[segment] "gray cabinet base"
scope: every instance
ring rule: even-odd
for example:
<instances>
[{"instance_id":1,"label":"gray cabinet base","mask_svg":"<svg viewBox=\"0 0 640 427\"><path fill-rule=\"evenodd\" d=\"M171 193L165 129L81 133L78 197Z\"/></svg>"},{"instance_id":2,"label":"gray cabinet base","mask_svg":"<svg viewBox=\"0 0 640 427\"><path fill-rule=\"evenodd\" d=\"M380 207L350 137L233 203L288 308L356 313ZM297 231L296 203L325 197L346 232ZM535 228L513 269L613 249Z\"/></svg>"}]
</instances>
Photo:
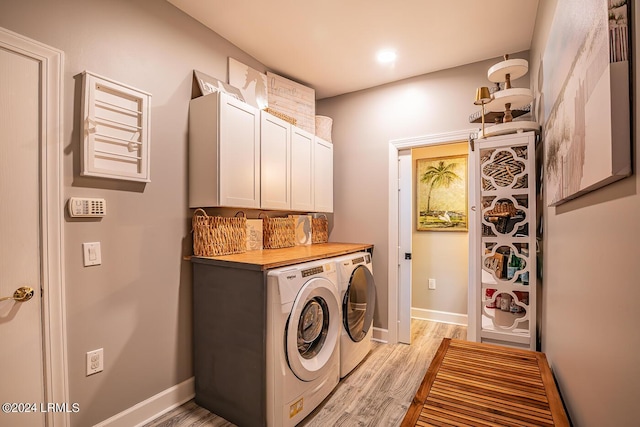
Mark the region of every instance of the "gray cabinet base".
<instances>
[{"instance_id":1,"label":"gray cabinet base","mask_svg":"<svg viewBox=\"0 0 640 427\"><path fill-rule=\"evenodd\" d=\"M208 264L204 261L193 258L194 348L195 402L199 405L237 425L244 426L266 426L266 272L222 267Z\"/></svg>"}]
</instances>

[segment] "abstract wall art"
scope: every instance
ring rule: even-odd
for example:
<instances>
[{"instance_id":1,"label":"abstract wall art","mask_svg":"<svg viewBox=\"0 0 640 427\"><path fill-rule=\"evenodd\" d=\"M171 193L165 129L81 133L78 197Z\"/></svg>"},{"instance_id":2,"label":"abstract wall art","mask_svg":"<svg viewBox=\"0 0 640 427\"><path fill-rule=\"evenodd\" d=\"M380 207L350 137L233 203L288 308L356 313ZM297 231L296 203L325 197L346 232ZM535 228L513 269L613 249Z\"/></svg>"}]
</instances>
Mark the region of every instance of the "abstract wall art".
<instances>
[{"instance_id":1,"label":"abstract wall art","mask_svg":"<svg viewBox=\"0 0 640 427\"><path fill-rule=\"evenodd\" d=\"M631 135L629 82L630 68L630 48L628 22L628 0L563 0L558 3L541 66L539 103L545 149L546 201L548 205L555 206L628 176L631 172Z\"/></svg>"}]
</instances>

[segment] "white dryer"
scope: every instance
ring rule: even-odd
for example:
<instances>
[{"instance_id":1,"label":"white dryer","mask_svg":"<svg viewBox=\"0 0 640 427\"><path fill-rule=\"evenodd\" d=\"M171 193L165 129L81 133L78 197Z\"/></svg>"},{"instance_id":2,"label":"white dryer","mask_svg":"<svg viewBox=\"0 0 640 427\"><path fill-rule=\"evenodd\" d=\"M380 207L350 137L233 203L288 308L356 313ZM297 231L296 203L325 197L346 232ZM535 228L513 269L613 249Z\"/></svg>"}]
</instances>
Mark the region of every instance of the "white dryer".
<instances>
[{"instance_id":1,"label":"white dryer","mask_svg":"<svg viewBox=\"0 0 640 427\"><path fill-rule=\"evenodd\" d=\"M341 298L342 328L340 342L340 377L344 378L348 374L364 359L371 349L371 340L373 332L373 321L376 293L371 254L366 252L360 252L343 256L335 259L338 276L338 282Z\"/></svg>"},{"instance_id":2,"label":"white dryer","mask_svg":"<svg viewBox=\"0 0 640 427\"><path fill-rule=\"evenodd\" d=\"M318 406L333 390L339 382L340 366L339 340L340 330L340 307L335 264L327 259L268 271L267 284L267 358L267 427L295 426Z\"/></svg>"}]
</instances>

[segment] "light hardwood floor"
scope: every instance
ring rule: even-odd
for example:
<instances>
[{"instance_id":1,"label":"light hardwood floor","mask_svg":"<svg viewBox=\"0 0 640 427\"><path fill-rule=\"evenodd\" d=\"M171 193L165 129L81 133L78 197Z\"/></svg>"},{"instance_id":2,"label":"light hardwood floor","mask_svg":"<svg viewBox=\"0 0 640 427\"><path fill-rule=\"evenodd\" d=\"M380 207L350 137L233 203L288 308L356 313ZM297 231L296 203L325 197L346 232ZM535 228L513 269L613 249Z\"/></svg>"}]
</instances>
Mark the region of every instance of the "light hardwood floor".
<instances>
[{"instance_id":1,"label":"light hardwood floor","mask_svg":"<svg viewBox=\"0 0 640 427\"><path fill-rule=\"evenodd\" d=\"M385 426L394 427L400 425L406 411L422 380L431 361L443 338L466 339L466 327L413 319L411 323L412 345L396 344L392 345L374 342L371 351L367 357L354 371L341 381L332 394L313 412L302 422L299 426L314 427L341 426L347 427L358 426ZM147 424L143 427L230 427L234 425L190 401Z\"/></svg>"}]
</instances>

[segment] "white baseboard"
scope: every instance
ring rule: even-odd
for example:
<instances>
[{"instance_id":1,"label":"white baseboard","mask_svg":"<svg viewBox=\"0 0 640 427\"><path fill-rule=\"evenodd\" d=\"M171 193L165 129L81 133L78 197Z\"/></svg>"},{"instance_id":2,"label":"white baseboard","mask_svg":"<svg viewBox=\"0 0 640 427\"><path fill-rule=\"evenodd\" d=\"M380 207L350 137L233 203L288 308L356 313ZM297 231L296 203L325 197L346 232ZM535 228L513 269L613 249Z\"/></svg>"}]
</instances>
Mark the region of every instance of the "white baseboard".
<instances>
[{"instance_id":1,"label":"white baseboard","mask_svg":"<svg viewBox=\"0 0 640 427\"><path fill-rule=\"evenodd\" d=\"M388 343L388 330L374 327L373 329L373 333L372 340L381 342L386 343Z\"/></svg>"},{"instance_id":2,"label":"white baseboard","mask_svg":"<svg viewBox=\"0 0 640 427\"><path fill-rule=\"evenodd\" d=\"M192 377L181 383L159 393L109 418L94 426L95 427L129 427L134 426L138 427L143 425L190 400L195 396L195 387L194 378Z\"/></svg>"},{"instance_id":3,"label":"white baseboard","mask_svg":"<svg viewBox=\"0 0 640 427\"><path fill-rule=\"evenodd\" d=\"M453 313L434 310L424 309L412 307L411 310L411 317L413 318L451 324L466 326L468 325L468 316L465 314Z\"/></svg>"}]
</instances>

